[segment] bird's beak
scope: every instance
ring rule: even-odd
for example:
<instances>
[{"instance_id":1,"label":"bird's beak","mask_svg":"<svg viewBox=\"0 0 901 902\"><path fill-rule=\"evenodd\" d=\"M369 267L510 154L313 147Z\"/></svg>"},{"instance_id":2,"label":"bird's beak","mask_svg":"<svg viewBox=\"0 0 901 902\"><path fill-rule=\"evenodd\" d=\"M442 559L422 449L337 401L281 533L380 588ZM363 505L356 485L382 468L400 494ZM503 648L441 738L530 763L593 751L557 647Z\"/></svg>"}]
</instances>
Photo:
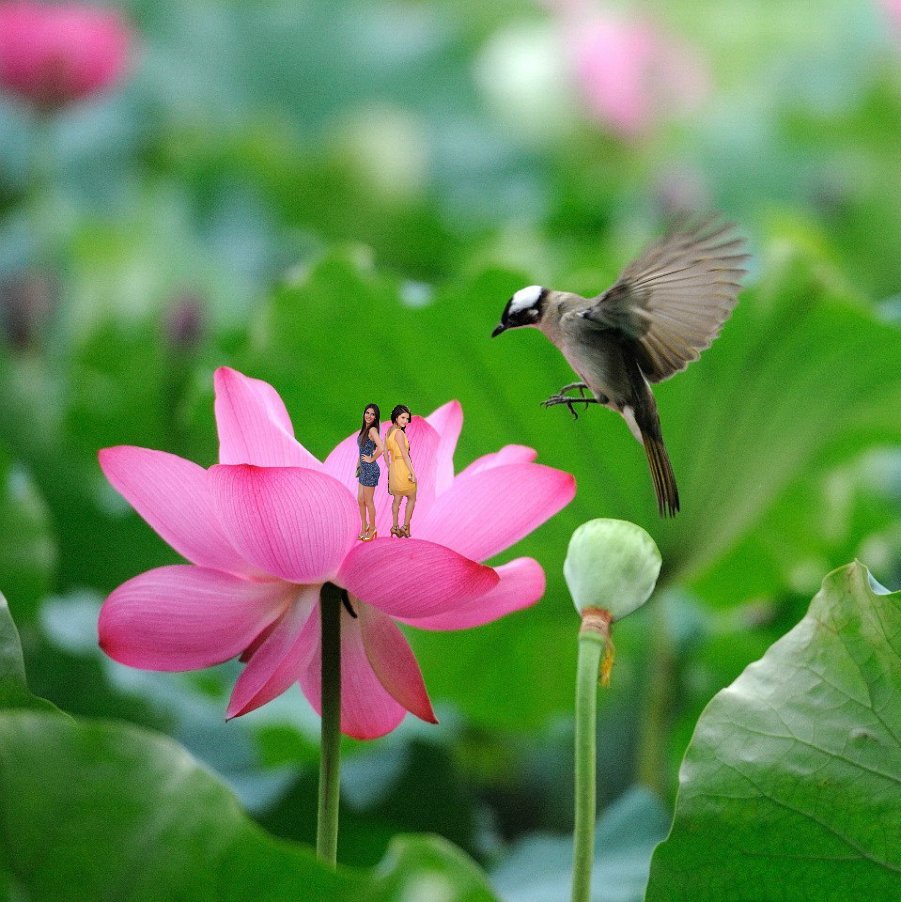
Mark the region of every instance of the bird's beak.
<instances>
[{"instance_id":1,"label":"bird's beak","mask_svg":"<svg viewBox=\"0 0 901 902\"><path fill-rule=\"evenodd\" d=\"M491 334L492 338L500 334L507 329L507 326L500 322L495 328Z\"/></svg>"}]
</instances>

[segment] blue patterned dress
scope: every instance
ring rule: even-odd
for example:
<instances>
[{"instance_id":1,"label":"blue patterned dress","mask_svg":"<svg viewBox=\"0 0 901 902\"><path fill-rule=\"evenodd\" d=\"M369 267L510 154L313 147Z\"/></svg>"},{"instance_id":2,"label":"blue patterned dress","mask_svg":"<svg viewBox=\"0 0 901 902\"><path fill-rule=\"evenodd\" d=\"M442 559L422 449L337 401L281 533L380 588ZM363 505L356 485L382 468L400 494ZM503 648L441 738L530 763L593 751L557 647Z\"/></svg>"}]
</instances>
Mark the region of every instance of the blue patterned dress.
<instances>
[{"instance_id":1,"label":"blue patterned dress","mask_svg":"<svg viewBox=\"0 0 901 902\"><path fill-rule=\"evenodd\" d=\"M360 449L360 455L359 462L360 470L359 483L364 486L371 487L377 486L380 476L380 468L377 462L366 462L362 460L363 455L370 456L375 452L375 443L371 438L367 438Z\"/></svg>"}]
</instances>

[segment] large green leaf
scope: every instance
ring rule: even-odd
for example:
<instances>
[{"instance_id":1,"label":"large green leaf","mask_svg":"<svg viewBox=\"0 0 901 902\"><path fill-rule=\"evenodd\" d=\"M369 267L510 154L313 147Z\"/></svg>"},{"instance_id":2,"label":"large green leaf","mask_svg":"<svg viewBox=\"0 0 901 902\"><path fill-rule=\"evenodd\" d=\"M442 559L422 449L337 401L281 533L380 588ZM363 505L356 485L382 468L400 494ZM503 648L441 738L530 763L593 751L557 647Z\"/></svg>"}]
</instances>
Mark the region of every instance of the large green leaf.
<instances>
[{"instance_id":1,"label":"large green leaf","mask_svg":"<svg viewBox=\"0 0 901 902\"><path fill-rule=\"evenodd\" d=\"M11 709L31 708L45 711L56 710L52 704L33 695L28 688L21 646L18 632L12 618L5 598L0 592L0 710Z\"/></svg>"},{"instance_id":2,"label":"large green leaf","mask_svg":"<svg viewBox=\"0 0 901 902\"><path fill-rule=\"evenodd\" d=\"M823 572L829 571L828 561L863 559L882 584L891 585L901 582L901 473L901 445L894 449L877 449L846 464L795 483L743 541L736 544L693 588L716 606L732 604L738 591L742 600L772 598L774 586L782 586L801 595L800 605L792 623L805 611L811 595L819 589ZM735 572L742 572L741 584L736 587Z\"/></svg>"},{"instance_id":3,"label":"large green leaf","mask_svg":"<svg viewBox=\"0 0 901 902\"><path fill-rule=\"evenodd\" d=\"M26 470L15 464L0 446L0 591L5 592L14 605L20 622L31 618L39 601L48 591L56 562L56 549L51 535L48 511L41 494Z\"/></svg>"},{"instance_id":4,"label":"large green leaf","mask_svg":"<svg viewBox=\"0 0 901 902\"><path fill-rule=\"evenodd\" d=\"M29 692L18 633L0 594L0 816L5 842L0 845L0 895L40 899L79 900L88 898L125 900L188 899L371 899L375 902L393 902L422 885L444 884L473 902L493 899L485 877L464 853L438 837L410 836L392 840L385 859L371 876L343 869L336 874L319 863L309 848L274 839L246 816L231 791L174 740L129 724L72 720Z\"/></svg>"},{"instance_id":5,"label":"large green leaf","mask_svg":"<svg viewBox=\"0 0 901 902\"><path fill-rule=\"evenodd\" d=\"M468 857L441 837L409 835L397 837L391 844L384 859L375 872L380 875L373 885L373 902L404 902L411 899L447 899L456 902L498 902L490 889L486 877Z\"/></svg>"},{"instance_id":6,"label":"large green leaf","mask_svg":"<svg viewBox=\"0 0 901 902\"><path fill-rule=\"evenodd\" d=\"M482 902L494 900L485 878L473 862L443 839L421 836L400 837L391 844L385 859L371 875L340 868L337 873L317 861L311 849L272 838L246 817L227 788L172 740L133 726L109 722L83 722L27 711L0 713L0 816L5 840L0 846L0 885L13 897L61 900L106 899L128 902L165 899L220 900L255 898L269 900L370 900L382 902L413 898L426 887L443 887L448 898Z\"/></svg>"},{"instance_id":7,"label":"large green leaf","mask_svg":"<svg viewBox=\"0 0 901 902\"><path fill-rule=\"evenodd\" d=\"M804 619L710 703L700 720L683 764L674 823L669 838L657 849L652 864L648 900L808 899L831 900L895 898L901 881L901 698L901 593L877 593L866 568L855 562L828 575Z\"/></svg>"},{"instance_id":8,"label":"large green leaf","mask_svg":"<svg viewBox=\"0 0 901 902\"><path fill-rule=\"evenodd\" d=\"M20 893L34 899L240 899L255 896L264 884L271 899L286 898L302 879L309 899L333 899L338 890L355 884L349 877L332 875L309 852L272 840L246 818L227 789L174 742L131 726L108 723L76 723L27 712L0 715L0 779L5 842L0 849L0 870Z\"/></svg>"}]
</instances>

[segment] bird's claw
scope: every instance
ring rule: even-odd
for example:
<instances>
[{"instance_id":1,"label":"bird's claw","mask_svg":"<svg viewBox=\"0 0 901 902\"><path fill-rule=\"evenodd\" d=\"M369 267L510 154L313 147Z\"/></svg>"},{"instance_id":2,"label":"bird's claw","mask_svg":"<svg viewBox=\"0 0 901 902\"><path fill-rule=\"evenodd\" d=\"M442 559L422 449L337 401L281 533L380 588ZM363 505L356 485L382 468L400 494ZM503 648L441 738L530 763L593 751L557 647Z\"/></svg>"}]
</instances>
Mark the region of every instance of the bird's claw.
<instances>
[{"instance_id":1,"label":"bird's claw","mask_svg":"<svg viewBox=\"0 0 901 902\"><path fill-rule=\"evenodd\" d=\"M588 387L586 383L582 382L575 382L563 386L554 397L562 397L572 391L578 390L580 394L580 398L585 398L585 392L588 391Z\"/></svg>"},{"instance_id":2,"label":"bird's claw","mask_svg":"<svg viewBox=\"0 0 901 902\"><path fill-rule=\"evenodd\" d=\"M547 408L562 404L566 405L574 420L578 419L578 415L573 404L582 403L586 405L600 403L593 397L585 397L584 394L587 387L584 383L574 383L563 388L556 394L540 403ZM565 393L574 390L578 390L580 394L580 398L573 398L567 397Z\"/></svg>"},{"instance_id":3,"label":"bird's claw","mask_svg":"<svg viewBox=\"0 0 901 902\"><path fill-rule=\"evenodd\" d=\"M561 404L565 404L568 408L574 419L578 419L578 415L572 405L572 400L559 395L555 395L541 402L541 406L548 408Z\"/></svg>"}]
</instances>

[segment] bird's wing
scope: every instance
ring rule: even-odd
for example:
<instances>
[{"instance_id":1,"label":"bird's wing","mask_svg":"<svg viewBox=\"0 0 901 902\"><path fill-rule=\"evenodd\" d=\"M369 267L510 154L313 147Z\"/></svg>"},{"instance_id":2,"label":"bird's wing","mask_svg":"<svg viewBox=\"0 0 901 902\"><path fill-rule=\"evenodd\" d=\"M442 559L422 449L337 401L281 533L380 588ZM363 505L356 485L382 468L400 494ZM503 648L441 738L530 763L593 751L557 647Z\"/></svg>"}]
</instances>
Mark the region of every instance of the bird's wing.
<instances>
[{"instance_id":1,"label":"bird's wing","mask_svg":"<svg viewBox=\"0 0 901 902\"><path fill-rule=\"evenodd\" d=\"M650 382L658 382L682 370L712 343L735 305L748 256L744 239L735 233L733 224L707 219L694 226L673 230L651 245L624 270L615 285L594 299L594 304L580 315L599 329L615 329L632 342L642 371Z\"/></svg>"}]
</instances>

